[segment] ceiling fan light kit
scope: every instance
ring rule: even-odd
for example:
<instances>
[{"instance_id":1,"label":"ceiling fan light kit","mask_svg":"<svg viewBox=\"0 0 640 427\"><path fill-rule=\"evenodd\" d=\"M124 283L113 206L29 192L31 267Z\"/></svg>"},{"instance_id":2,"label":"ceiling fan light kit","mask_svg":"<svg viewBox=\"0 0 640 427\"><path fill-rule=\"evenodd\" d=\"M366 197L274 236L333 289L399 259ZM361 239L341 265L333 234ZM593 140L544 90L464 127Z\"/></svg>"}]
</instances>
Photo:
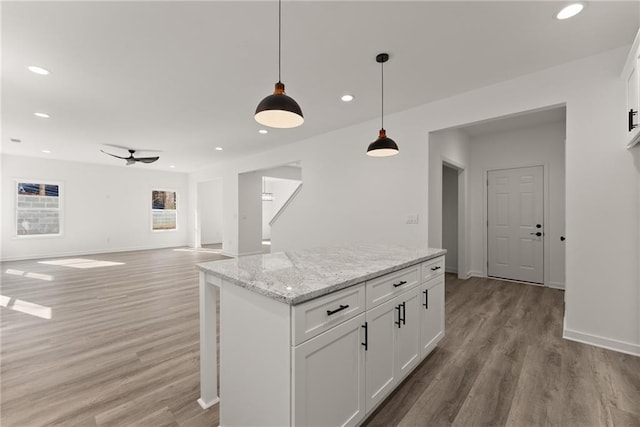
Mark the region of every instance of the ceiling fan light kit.
<instances>
[{"instance_id":1,"label":"ceiling fan light kit","mask_svg":"<svg viewBox=\"0 0 640 427\"><path fill-rule=\"evenodd\" d=\"M254 117L257 122L265 126L276 128L291 128L299 126L305 121L300 107L294 99L285 94L285 87L281 80L281 0L278 3L278 81L275 85L275 89L272 95L267 96L258 104Z\"/></svg>"}]
</instances>

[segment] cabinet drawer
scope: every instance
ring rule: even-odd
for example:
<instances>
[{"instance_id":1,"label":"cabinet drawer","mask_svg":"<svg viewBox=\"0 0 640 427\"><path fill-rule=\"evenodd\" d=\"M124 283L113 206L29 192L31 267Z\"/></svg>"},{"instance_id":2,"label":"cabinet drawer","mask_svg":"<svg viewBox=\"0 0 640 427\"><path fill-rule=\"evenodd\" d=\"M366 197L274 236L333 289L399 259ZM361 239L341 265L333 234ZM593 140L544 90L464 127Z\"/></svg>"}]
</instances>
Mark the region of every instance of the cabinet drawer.
<instances>
[{"instance_id":1,"label":"cabinet drawer","mask_svg":"<svg viewBox=\"0 0 640 427\"><path fill-rule=\"evenodd\" d=\"M363 283L315 299L296 306L292 306L292 338L294 346L299 344L347 320L365 311L365 285Z\"/></svg>"},{"instance_id":2,"label":"cabinet drawer","mask_svg":"<svg viewBox=\"0 0 640 427\"><path fill-rule=\"evenodd\" d=\"M374 307L417 285L419 283L420 271L420 265L415 265L380 277L366 282L366 287L367 309Z\"/></svg>"},{"instance_id":3,"label":"cabinet drawer","mask_svg":"<svg viewBox=\"0 0 640 427\"><path fill-rule=\"evenodd\" d=\"M440 275L444 273L445 261L443 256L439 257L422 263L422 282L429 280Z\"/></svg>"}]
</instances>

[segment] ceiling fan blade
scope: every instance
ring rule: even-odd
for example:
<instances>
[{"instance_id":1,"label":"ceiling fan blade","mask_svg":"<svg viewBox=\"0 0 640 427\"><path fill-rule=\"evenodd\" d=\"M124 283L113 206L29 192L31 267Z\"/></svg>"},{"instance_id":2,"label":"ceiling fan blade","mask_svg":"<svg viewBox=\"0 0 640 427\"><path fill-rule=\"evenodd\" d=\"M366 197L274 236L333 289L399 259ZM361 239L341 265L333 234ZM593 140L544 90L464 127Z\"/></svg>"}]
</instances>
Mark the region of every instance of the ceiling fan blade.
<instances>
[{"instance_id":1,"label":"ceiling fan blade","mask_svg":"<svg viewBox=\"0 0 640 427\"><path fill-rule=\"evenodd\" d=\"M148 157L138 158L134 158L135 161L138 161L144 163L152 163L158 160L159 158L159 156L155 156L157 157Z\"/></svg>"},{"instance_id":2,"label":"ceiling fan blade","mask_svg":"<svg viewBox=\"0 0 640 427\"><path fill-rule=\"evenodd\" d=\"M127 157L123 157L112 154L104 151L105 150L99 150L105 154L121 159L125 159L126 161Z\"/></svg>"}]
</instances>

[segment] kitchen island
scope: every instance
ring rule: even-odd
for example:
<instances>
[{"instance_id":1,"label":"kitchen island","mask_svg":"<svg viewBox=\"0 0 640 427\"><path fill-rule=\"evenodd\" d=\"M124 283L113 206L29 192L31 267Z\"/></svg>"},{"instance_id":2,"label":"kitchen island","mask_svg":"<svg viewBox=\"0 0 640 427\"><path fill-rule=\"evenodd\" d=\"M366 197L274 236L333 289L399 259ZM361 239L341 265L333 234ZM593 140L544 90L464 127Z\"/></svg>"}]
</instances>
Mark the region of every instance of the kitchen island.
<instances>
[{"instance_id":1,"label":"kitchen island","mask_svg":"<svg viewBox=\"0 0 640 427\"><path fill-rule=\"evenodd\" d=\"M370 244L345 247L331 247L244 257L200 264L200 320L201 406L205 408L218 402L217 383L217 305L220 309L220 425L358 425L444 337L444 250Z\"/></svg>"}]
</instances>

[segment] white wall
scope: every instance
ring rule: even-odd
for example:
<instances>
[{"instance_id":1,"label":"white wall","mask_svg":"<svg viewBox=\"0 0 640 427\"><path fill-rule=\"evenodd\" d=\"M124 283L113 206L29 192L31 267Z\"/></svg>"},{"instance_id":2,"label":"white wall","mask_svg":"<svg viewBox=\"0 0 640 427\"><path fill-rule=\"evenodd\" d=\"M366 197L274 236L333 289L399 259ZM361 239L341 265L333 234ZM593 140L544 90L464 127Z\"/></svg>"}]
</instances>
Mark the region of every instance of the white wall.
<instances>
[{"instance_id":1,"label":"white wall","mask_svg":"<svg viewBox=\"0 0 640 427\"><path fill-rule=\"evenodd\" d=\"M217 179L198 183L198 209L200 222L201 238L201 244L216 244L222 242L222 179Z\"/></svg>"},{"instance_id":2,"label":"white wall","mask_svg":"<svg viewBox=\"0 0 640 427\"><path fill-rule=\"evenodd\" d=\"M470 259L472 271L482 271L486 276L486 172L490 170L540 165L544 166L545 196L544 203L545 207L544 244L545 284L564 289L565 264L564 245L559 236L564 235L565 201L565 122L557 122L470 138L470 182L469 186L470 202Z\"/></svg>"},{"instance_id":3,"label":"white wall","mask_svg":"<svg viewBox=\"0 0 640 427\"><path fill-rule=\"evenodd\" d=\"M225 176L224 203L224 248L237 248L237 186L226 184L226 177L237 177L237 173L302 160L304 188L279 222L283 238L273 242L272 249L277 250L368 241L391 242L410 245L426 245L430 240L427 234L427 181L430 177L430 161L427 146L430 132L521 112L562 105L567 105L566 175L566 293L565 336L640 354L638 291L638 169L625 145L625 89L620 73L628 48L621 48L438 101L385 117L388 134L399 144L400 154L396 157L373 159L365 155L366 147L377 131L378 123L374 120L241 159L217 164L191 175L192 183L214 176ZM419 225L406 225L407 213L419 213Z\"/></svg>"},{"instance_id":4,"label":"white wall","mask_svg":"<svg viewBox=\"0 0 640 427\"><path fill-rule=\"evenodd\" d=\"M458 170L448 167L442 167L442 181L443 185L442 192L442 247L447 250L447 254L445 258L445 270L448 272L458 273Z\"/></svg>"},{"instance_id":5,"label":"white wall","mask_svg":"<svg viewBox=\"0 0 640 427\"><path fill-rule=\"evenodd\" d=\"M238 230L238 255L245 255L262 253L262 241L261 237L262 229L262 203L261 199L262 185L262 175L258 172L249 172L238 175L238 213L239 217Z\"/></svg>"},{"instance_id":6,"label":"white wall","mask_svg":"<svg viewBox=\"0 0 640 427\"><path fill-rule=\"evenodd\" d=\"M144 165L114 167L48 159L22 157L3 154L1 159L2 169L2 260L35 258L176 246L187 245L187 219L188 175L184 174L144 170ZM15 179L62 182L63 220L63 235L59 237L37 237L15 238ZM152 232L151 227L151 192L155 189L177 190L178 214L178 230Z\"/></svg>"}]
</instances>

